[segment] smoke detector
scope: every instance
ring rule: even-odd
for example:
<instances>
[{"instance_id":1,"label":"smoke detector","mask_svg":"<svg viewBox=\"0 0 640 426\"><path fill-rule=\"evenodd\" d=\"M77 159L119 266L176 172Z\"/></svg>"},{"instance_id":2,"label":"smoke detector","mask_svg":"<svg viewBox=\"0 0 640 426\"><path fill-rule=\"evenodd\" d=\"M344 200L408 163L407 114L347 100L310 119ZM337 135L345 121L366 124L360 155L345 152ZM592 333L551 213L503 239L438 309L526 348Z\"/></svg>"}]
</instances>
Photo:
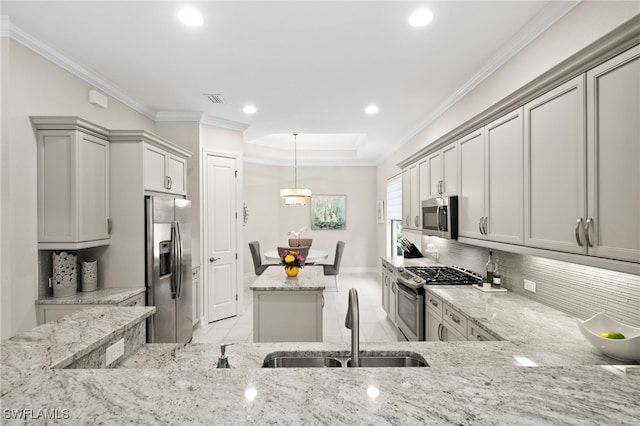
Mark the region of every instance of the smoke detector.
<instances>
[{"instance_id":1,"label":"smoke detector","mask_svg":"<svg viewBox=\"0 0 640 426\"><path fill-rule=\"evenodd\" d=\"M214 104L221 104L225 103L223 96L220 94L203 94Z\"/></svg>"}]
</instances>

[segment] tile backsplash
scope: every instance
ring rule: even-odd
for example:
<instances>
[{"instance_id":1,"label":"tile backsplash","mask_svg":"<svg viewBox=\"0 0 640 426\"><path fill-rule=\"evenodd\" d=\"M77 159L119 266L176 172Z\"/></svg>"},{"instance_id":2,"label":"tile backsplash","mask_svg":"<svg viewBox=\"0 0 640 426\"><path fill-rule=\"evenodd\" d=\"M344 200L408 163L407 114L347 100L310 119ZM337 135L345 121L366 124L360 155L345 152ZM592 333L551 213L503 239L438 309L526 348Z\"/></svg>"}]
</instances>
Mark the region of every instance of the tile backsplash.
<instances>
[{"instance_id":1,"label":"tile backsplash","mask_svg":"<svg viewBox=\"0 0 640 426\"><path fill-rule=\"evenodd\" d=\"M502 278L502 285L514 292L581 319L586 319L599 312L603 312L615 319L632 326L640 327L640 276L533 256L516 254L497 250L493 250ZM433 243L438 248L441 263L449 265L457 265L484 275L489 249L465 244L455 241L422 236L422 249L425 253L428 243ZM524 290L524 278L536 282L536 294Z\"/></svg>"}]
</instances>

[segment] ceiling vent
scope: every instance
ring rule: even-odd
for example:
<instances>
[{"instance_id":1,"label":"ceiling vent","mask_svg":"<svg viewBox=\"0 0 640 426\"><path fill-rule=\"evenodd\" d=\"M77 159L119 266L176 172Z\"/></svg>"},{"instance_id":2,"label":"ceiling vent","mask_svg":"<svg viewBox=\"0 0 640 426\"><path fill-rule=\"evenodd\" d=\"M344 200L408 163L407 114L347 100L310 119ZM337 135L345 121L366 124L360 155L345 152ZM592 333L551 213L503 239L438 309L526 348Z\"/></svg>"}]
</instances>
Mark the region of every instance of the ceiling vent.
<instances>
[{"instance_id":1,"label":"ceiling vent","mask_svg":"<svg viewBox=\"0 0 640 426\"><path fill-rule=\"evenodd\" d=\"M204 94L212 103L217 104L221 104L225 103L223 96L220 94Z\"/></svg>"}]
</instances>

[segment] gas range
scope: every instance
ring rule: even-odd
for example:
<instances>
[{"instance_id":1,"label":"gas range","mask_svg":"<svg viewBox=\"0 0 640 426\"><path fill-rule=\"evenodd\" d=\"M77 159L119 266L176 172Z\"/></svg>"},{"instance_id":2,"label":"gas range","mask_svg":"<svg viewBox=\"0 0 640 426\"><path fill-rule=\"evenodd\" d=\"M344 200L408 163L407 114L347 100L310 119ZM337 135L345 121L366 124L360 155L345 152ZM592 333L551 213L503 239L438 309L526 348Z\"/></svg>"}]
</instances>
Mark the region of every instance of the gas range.
<instances>
[{"instance_id":1,"label":"gas range","mask_svg":"<svg viewBox=\"0 0 640 426\"><path fill-rule=\"evenodd\" d=\"M478 284L482 282L483 278L477 274L473 272L457 266L409 266L404 268L400 267L397 269L398 273L398 282L402 284L415 289L425 285L465 285Z\"/></svg>"}]
</instances>

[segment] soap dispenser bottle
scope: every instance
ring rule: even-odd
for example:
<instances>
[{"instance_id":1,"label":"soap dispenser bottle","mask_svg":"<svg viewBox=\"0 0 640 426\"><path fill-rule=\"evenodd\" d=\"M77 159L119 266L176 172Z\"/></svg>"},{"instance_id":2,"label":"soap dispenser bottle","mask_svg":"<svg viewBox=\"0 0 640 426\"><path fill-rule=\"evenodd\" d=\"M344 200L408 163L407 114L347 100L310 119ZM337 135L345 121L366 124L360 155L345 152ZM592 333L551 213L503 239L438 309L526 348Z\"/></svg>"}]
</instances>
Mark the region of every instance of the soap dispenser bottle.
<instances>
[{"instance_id":1,"label":"soap dispenser bottle","mask_svg":"<svg viewBox=\"0 0 640 426\"><path fill-rule=\"evenodd\" d=\"M230 367L226 353L226 347L234 344L232 343L228 343L230 344L221 344L220 347L221 354L220 355L217 362L217 368L230 368Z\"/></svg>"}]
</instances>

